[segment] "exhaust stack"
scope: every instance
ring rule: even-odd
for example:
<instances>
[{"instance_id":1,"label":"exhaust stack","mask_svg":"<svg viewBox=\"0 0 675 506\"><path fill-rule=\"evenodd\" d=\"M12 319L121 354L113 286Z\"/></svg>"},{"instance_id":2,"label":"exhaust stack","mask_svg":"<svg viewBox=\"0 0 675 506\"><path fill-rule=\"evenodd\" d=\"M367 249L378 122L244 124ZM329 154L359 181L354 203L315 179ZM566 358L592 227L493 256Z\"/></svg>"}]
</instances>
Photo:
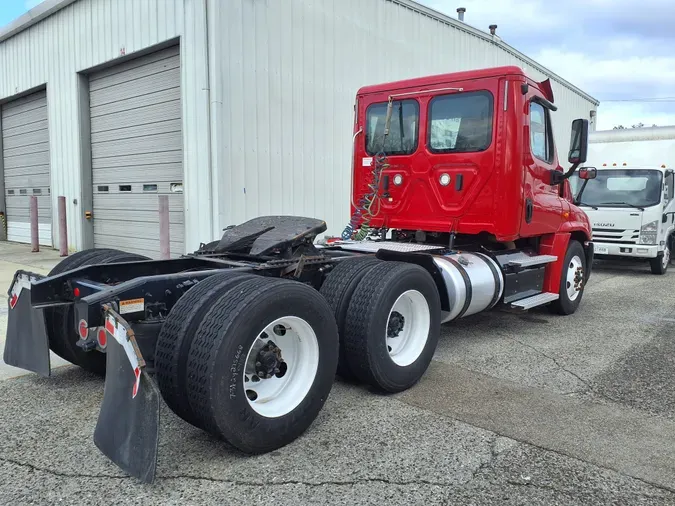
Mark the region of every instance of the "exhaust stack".
<instances>
[{"instance_id":1,"label":"exhaust stack","mask_svg":"<svg viewBox=\"0 0 675 506\"><path fill-rule=\"evenodd\" d=\"M456 9L456 10L458 14L458 20L463 22L464 20L464 15L466 11L466 8L462 7L460 7Z\"/></svg>"}]
</instances>

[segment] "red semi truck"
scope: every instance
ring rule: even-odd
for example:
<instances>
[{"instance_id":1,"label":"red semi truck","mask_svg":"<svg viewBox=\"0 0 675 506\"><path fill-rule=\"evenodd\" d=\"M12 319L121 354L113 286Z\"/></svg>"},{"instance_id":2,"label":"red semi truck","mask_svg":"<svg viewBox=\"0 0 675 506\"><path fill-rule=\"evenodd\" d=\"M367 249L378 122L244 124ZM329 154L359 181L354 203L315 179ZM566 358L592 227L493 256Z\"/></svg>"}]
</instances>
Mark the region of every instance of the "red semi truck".
<instances>
[{"instance_id":1,"label":"red semi truck","mask_svg":"<svg viewBox=\"0 0 675 506\"><path fill-rule=\"evenodd\" d=\"M352 182L352 217L341 238L320 242L315 239L328 228L323 220L291 216L263 216L225 230L221 239L200 246L197 251L173 260L153 260L112 249L87 249L65 259L46 276L18 270L9 291L9 317L4 358L6 363L49 376L49 350L82 368L105 377L104 395L93 442L118 466L145 482L155 477L161 399L179 416L249 454L271 451L296 439L312 424L330 392L336 374L389 393L411 388L424 374L435 352L442 323L497 307L518 311L543 305L560 314L572 314L579 306L591 269L593 250L589 220L572 201L567 179L587 158L588 121L573 121L568 170L561 169L550 125L556 109L549 81L535 82L515 66L490 69L434 76L362 88L356 96ZM593 169L581 169L578 177L593 178Z\"/></svg>"}]
</instances>

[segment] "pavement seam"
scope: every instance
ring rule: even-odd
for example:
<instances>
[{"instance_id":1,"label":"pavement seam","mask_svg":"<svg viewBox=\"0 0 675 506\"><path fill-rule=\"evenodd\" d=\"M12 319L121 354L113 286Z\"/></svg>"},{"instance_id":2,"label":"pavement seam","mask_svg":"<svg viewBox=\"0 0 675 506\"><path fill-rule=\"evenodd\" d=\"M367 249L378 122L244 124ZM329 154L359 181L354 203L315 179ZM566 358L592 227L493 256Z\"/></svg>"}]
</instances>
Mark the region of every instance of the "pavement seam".
<instances>
[{"instance_id":1,"label":"pavement seam","mask_svg":"<svg viewBox=\"0 0 675 506\"><path fill-rule=\"evenodd\" d=\"M56 476L70 478L96 478L119 479L129 479L129 476L106 474L101 474L71 473L58 471L24 462L20 462L14 459L4 457L0 457L0 462L11 464L20 467L26 468L34 472L42 472Z\"/></svg>"}]
</instances>

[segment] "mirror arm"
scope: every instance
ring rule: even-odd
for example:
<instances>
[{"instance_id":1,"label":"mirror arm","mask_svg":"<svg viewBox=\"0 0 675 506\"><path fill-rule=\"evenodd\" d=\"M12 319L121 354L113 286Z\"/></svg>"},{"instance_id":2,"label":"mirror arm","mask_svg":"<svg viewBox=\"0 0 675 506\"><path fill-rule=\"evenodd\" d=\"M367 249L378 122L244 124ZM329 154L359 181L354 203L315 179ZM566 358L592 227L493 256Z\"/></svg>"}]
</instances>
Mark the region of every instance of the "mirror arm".
<instances>
[{"instance_id":1,"label":"mirror arm","mask_svg":"<svg viewBox=\"0 0 675 506\"><path fill-rule=\"evenodd\" d=\"M589 180L584 180L581 187L577 193L574 197L573 202L575 205L579 205L580 201L580 196L583 192Z\"/></svg>"},{"instance_id":2,"label":"mirror arm","mask_svg":"<svg viewBox=\"0 0 675 506\"><path fill-rule=\"evenodd\" d=\"M580 164L580 162L574 164L564 173L556 171L552 171L551 176L551 185L557 185L561 183L565 180L570 178L574 173Z\"/></svg>"}]
</instances>

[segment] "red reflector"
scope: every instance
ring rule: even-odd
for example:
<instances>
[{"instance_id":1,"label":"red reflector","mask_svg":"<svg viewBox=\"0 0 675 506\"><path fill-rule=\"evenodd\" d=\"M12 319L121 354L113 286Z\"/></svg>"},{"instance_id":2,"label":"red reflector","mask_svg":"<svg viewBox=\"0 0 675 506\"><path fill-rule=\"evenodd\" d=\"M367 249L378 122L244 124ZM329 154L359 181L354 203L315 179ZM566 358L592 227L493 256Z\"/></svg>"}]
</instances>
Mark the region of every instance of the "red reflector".
<instances>
[{"instance_id":1,"label":"red reflector","mask_svg":"<svg viewBox=\"0 0 675 506\"><path fill-rule=\"evenodd\" d=\"M84 320L80 320L78 329L80 338L85 339L88 337L88 325L86 321Z\"/></svg>"},{"instance_id":2,"label":"red reflector","mask_svg":"<svg viewBox=\"0 0 675 506\"><path fill-rule=\"evenodd\" d=\"M101 348L105 348L107 343L107 336L106 331L104 328L100 328L98 332L98 341Z\"/></svg>"},{"instance_id":3,"label":"red reflector","mask_svg":"<svg viewBox=\"0 0 675 506\"><path fill-rule=\"evenodd\" d=\"M75 297L79 297L80 295L80 290L77 286L76 288L74 288L73 292Z\"/></svg>"}]
</instances>

